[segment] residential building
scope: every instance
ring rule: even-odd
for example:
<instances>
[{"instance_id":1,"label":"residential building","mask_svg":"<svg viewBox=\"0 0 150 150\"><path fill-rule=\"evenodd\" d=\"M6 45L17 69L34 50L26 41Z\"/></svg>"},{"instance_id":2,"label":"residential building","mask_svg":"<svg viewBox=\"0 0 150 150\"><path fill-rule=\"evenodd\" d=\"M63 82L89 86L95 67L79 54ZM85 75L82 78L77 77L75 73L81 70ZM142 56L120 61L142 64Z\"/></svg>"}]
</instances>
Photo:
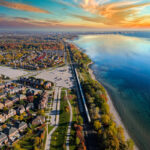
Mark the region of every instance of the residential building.
<instances>
[{"instance_id":1,"label":"residential building","mask_svg":"<svg viewBox=\"0 0 150 150\"><path fill-rule=\"evenodd\" d=\"M7 143L8 142L8 138L6 134L2 132L0 132L0 146L2 146L2 145Z\"/></svg>"},{"instance_id":2,"label":"residential building","mask_svg":"<svg viewBox=\"0 0 150 150\"><path fill-rule=\"evenodd\" d=\"M4 101L4 106L9 108L13 106L13 102L9 100L5 100L7 101Z\"/></svg>"},{"instance_id":3,"label":"residential building","mask_svg":"<svg viewBox=\"0 0 150 150\"><path fill-rule=\"evenodd\" d=\"M0 123L2 123L6 121L6 114L1 114L0 117Z\"/></svg>"},{"instance_id":4,"label":"residential building","mask_svg":"<svg viewBox=\"0 0 150 150\"><path fill-rule=\"evenodd\" d=\"M11 140L13 143L16 139L17 138L21 137L20 136L18 129L14 127L8 127L4 129L4 133L7 134L7 135L10 141Z\"/></svg>"},{"instance_id":5,"label":"residential building","mask_svg":"<svg viewBox=\"0 0 150 150\"><path fill-rule=\"evenodd\" d=\"M14 103L15 103L20 100L19 99L17 96L12 96L14 97L10 97L9 100L10 100Z\"/></svg>"},{"instance_id":6,"label":"residential building","mask_svg":"<svg viewBox=\"0 0 150 150\"><path fill-rule=\"evenodd\" d=\"M25 109L23 105L21 105L16 109L18 110L16 110L18 115L23 114L21 113L25 112Z\"/></svg>"},{"instance_id":7,"label":"residential building","mask_svg":"<svg viewBox=\"0 0 150 150\"><path fill-rule=\"evenodd\" d=\"M45 117L40 115L41 116L37 116L32 122L32 125L40 125L44 123L45 121Z\"/></svg>"},{"instance_id":8,"label":"residential building","mask_svg":"<svg viewBox=\"0 0 150 150\"><path fill-rule=\"evenodd\" d=\"M11 117L15 115L16 115L16 110L14 109L10 109L5 113L6 115L6 120Z\"/></svg>"},{"instance_id":9,"label":"residential building","mask_svg":"<svg viewBox=\"0 0 150 150\"><path fill-rule=\"evenodd\" d=\"M4 104L2 103L0 103L0 109L3 109L4 108Z\"/></svg>"},{"instance_id":10,"label":"residential building","mask_svg":"<svg viewBox=\"0 0 150 150\"><path fill-rule=\"evenodd\" d=\"M34 104L32 103L28 103L26 107L26 111L31 110L29 109L34 109Z\"/></svg>"},{"instance_id":11,"label":"residential building","mask_svg":"<svg viewBox=\"0 0 150 150\"><path fill-rule=\"evenodd\" d=\"M15 127L20 131L18 132L23 132L28 126L27 127L27 123L23 122L24 121L20 122L19 121L15 123Z\"/></svg>"}]
</instances>

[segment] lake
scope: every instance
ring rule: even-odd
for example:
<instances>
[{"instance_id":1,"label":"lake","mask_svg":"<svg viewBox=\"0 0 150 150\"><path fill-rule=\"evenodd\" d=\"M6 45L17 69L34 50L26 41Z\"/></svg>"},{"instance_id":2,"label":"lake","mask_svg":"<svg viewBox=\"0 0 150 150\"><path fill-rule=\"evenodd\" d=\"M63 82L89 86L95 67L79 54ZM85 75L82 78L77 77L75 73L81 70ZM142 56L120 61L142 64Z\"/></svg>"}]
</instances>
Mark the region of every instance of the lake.
<instances>
[{"instance_id":1,"label":"lake","mask_svg":"<svg viewBox=\"0 0 150 150\"><path fill-rule=\"evenodd\" d=\"M97 35L83 35L73 41L77 45L84 50L85 53L91 58L94 63L91 67L93 70L96 77L104 86L107 90L122 120L130 135L140 150L150 150L150 32L133 32L131 33L122 33L118 34L114 33L101 34Z\"/></svg>"}]
</instances>

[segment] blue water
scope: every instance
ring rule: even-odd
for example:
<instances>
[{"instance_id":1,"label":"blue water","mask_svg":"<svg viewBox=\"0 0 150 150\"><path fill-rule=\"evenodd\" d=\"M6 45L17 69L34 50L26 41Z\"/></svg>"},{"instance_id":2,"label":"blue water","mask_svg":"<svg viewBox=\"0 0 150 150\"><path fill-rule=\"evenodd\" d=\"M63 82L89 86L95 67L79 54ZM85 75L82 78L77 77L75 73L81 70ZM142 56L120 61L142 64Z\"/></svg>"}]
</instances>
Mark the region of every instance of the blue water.
<instances>
[{"instance_id":1,"label":"blue water","mask_svg":"<svg viewBox=\"0 0 150 150\"><path fill-rule=\"evenodd\" d=\"M85 52L92 60L95 63L91 66L97 79L101 82L108 91L118 112L124 123L130 135L139 148L141 150L150 150L150 33L135 33L135 37L133 33L124 34L111 34L89 35L83 35L74 41L78 46L85 50Z\"/></svg>"}]
</instances>

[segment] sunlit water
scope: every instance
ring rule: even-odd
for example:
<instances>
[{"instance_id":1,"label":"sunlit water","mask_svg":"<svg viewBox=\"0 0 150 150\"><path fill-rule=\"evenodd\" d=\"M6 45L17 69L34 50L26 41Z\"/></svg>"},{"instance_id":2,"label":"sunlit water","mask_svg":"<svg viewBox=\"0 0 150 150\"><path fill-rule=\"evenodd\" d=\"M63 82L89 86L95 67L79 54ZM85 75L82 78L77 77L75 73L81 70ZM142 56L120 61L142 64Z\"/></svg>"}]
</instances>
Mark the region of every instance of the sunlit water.
<instances>
[{"instance_id":1,"label":"sunlit water","mask_svg":"<svg viewBox=\"0 0 150 150\"><path fill-rule=\"evenodd\" d=\"M73 41L80 47L85 50L86 54L92 59L94 63L92 67L97 78L105 87L108 91L112 99L114 104L122 119L130 135L141 150L150 150L150 38L146 37L134 37L134 34L126 36L122 35L110 34L103 34L101 35L88 35L80 36L78 40Z\"/></svg>"}]
</instances>

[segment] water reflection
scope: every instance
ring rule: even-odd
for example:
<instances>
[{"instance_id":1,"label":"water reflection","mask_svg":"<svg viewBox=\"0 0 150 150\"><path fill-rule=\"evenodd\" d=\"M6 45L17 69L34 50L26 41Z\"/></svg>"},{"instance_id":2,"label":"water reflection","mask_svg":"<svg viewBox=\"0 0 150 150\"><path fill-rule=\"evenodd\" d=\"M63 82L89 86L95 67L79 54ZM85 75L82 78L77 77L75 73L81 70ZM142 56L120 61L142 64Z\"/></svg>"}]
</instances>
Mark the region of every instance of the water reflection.
<instances>
[{"instance_id":1,"label":"water reflection","mask_svg":"<svg viewBox=\"0 0 150 150\"><path fill-rule=\"evenodd\" d=\"M78 40L74 41L77 45L85 50L85 51L91 58L95 63L92 67L96 76L98 80L100 80L109 92L117 109L129 131L131 135L141 150L150 150L149 138L150 140L150 66L150 38L142 38L131 36L118 35L110 34L106 34L104 35L91 35L81 36Z\"/></svg>"}]
</instances>

